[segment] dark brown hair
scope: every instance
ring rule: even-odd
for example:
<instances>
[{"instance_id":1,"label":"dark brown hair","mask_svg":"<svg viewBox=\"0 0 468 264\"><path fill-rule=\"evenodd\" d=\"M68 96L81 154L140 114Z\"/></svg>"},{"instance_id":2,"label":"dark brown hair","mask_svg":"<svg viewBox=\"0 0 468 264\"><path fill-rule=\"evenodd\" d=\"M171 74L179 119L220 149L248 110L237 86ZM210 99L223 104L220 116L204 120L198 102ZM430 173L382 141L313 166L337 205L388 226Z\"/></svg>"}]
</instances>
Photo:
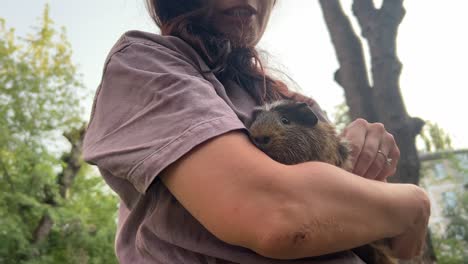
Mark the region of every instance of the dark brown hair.
<instances>
[{"instance_id":1,"label":"dark brown hair","mask_svg":"<svg viewBox=\"0 0 468 264\"><path fill-rule=\"evenodd\" d=\"M182 39L193 47L203 59L218 79L223 83L229 80L232 80L242 87L261 103L269 102L280 99L291 98L286 85L282 82L274 79L266 74L256 49L248 46L241 47L232 45L231 41L222 34L216 31L210 24L207 18L211 17L210 1L217 1L215 0L146 0L147 7L150 15L160 29L162 35L170 35L178 37Z\"/></svg>"}]
</instances>

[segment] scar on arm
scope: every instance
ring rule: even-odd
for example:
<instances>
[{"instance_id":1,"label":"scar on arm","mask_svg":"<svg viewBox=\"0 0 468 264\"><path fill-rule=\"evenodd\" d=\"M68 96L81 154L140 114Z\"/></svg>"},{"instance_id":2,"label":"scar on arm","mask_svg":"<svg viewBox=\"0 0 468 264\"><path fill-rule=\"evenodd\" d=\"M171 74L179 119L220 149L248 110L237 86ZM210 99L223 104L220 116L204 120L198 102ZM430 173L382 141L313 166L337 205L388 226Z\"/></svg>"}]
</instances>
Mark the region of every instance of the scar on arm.
<instances>
[{"instance_id":1,"label":"scar on arm","mask_svg":"<svg viewBox=\"0 0 468 264\"><path fill-rule=\"evenodd\" d=\"M342 224L339 224L335 217L331 217L327 219L313 219L307 224L305 224L299 229L292 234L292 241L294 245L301 244L312 236L326 235L326 236L332 233L343 233L344 231Z\"/></svg>"}]
</instances>

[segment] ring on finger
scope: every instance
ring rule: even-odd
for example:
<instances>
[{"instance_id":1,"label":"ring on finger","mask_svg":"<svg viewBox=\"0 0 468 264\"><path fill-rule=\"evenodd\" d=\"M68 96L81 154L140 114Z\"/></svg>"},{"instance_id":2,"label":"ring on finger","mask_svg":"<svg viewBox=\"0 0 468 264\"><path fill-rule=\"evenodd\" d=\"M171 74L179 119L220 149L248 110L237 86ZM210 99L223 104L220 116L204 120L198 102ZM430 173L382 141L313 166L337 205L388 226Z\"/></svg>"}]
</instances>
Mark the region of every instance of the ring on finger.
<instances>
[{"instance_id":1,"label":"ring on finger","mask_svg":"<svg viewBox=\"0 0 468 264\"><path fill-rule=\"evenodd\" d=\"M393 160L393 159L390 158L381 151L383 150L378 150L377 154L381 154L384 158L387 165L391 165L391 164Z\"/></svg>"}]
</instances>

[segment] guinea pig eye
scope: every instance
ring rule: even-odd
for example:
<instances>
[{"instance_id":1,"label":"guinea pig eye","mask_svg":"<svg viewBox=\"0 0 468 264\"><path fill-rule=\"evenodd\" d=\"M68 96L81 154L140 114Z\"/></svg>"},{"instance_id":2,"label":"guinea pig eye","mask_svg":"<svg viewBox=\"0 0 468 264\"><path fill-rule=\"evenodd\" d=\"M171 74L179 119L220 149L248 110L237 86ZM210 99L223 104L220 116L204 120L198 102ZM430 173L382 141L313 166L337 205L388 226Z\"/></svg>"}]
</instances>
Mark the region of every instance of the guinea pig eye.
<instances>
[{"instance_id":1,"label":"guinea pig eye","mask_svg":"<svg viewBox=\"0 0 468 264\"><path fill-rule=\"evenodd\" d=\"M286 125L290 124L290 122L287 118L283 117L281 117L281 122Z\"/></svg>"}]
</instances>

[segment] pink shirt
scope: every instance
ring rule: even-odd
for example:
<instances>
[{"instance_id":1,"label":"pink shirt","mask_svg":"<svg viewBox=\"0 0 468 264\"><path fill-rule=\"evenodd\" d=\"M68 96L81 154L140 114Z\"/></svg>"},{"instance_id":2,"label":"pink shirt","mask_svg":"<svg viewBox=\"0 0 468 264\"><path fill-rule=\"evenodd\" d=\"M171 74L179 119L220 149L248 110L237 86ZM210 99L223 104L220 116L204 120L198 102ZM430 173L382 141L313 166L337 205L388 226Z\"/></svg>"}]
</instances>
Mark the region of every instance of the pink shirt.
<instances>
[{"instance_id":1,"label":"pink shirt","mask_svg":"<svg viewBox=\"0 0 468 264\"><path fill-rule=\"evenodd\" d=\"M211 138L233 130L246 131L245 125L257 103L247 92L233 83L221 84L213 74L201 75L197 69L209 70L203 61L191 47L179 38L135 31L131 31L124 34L114 46L106 60L101 84L96 93L91 118L84 142L84 157L86 161L97 166L108 185L118 194L121 200L115 246L119 263L192 263L196 264L209 263L287 264L338 263L364 263L350 251L320 257L286 261L265 258L246 248L230 245L218 239L203 227L175 198L158 178L160 172L197 145ZM319 107L315 105L316 111L321 114ZM212 206L217 206L214 198Z\"/></svg>"}]
</instances>

